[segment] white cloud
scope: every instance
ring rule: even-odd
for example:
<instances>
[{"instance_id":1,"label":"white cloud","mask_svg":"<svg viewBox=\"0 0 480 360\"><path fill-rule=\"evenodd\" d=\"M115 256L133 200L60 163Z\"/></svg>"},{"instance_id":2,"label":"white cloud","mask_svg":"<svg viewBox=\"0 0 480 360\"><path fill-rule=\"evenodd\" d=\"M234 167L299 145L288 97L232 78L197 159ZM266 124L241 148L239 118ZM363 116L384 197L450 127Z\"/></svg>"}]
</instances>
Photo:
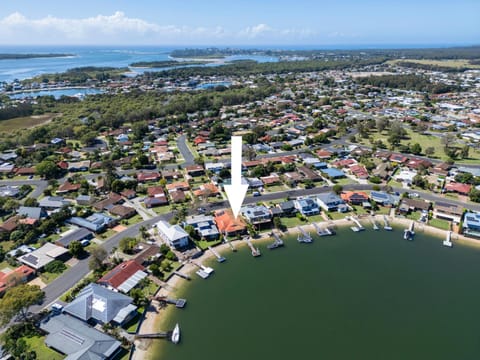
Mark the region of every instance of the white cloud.
<instances>
[{"instance_id":1,"label":"white cloud","mask_svg":"<svg viewBox=\"0 0 480 360\"><path fill-rule=\"evenodd\" d=\"M207 27L194 27L179 25L166 25L149 22L138 18L131 18L122 12L118 11L111 15L100 15L84 18L61 18L50 15L39 19L28 18L18 12L13 13L0 20L0 43L7 44L143 44L190 44L199 43L203 44L219 42L228 43L229 41L246 42L258 39L266 42L271 41L284 41L302 39L315 36L315 32L305 29L277 29L263 23L247 27L238 31L217 26Z\"/></svg>"}]
</instances>

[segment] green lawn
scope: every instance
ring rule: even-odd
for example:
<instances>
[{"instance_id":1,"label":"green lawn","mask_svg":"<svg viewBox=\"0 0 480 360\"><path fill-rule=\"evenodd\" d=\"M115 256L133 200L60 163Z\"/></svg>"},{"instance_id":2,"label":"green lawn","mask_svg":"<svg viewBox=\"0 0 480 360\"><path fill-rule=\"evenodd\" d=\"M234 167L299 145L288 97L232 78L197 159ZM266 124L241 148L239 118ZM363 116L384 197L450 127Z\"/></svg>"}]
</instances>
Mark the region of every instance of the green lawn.
<instances>
[{"instance_id":1,"label":"green lawn","mask_svg":"<svg viewBox=\"0 0 480 360\"><path fill-rule=\"evenodd\" d=\"M391 208L387 207L380 206L378 210L375 211L376 214L387 215L391 214L390 213Z\"/></svg>"},{"instance_id":2,"label":"green lawn","mask_svg":"<svg viewBox=\"0 0 480 360\"><path fill-rule=\"evenodd\" d=\"M328 214L331 219L334 220L344 219L348 214L348 213L333 212L329 212Z\"/></svg>"},{"instance_id":3,"label":"green lawn","mask_svg":"<svg viewBox=\"0 0 480 360\"><path fill-rule=\"evenodd\" d=\"M123 225L130 226L138 223L144 220L143 219L140 214L136 214L136 215L128 219L122 220L121 223Z\"/></svg>"},{"instance_id":4,"label":"green lawn","mask_svg":"<svg viewBox=\"0 0 480 360\"><path fill-rule=\"evenodd\" d=\"M402 140L400 144L407 145L408 143L412 144L419 143L422 148L423 153L427 147L433 147L435 150L434 155L431 157L436 158L443 160L447 160L448 156L444 152L444 146L441 142L441 137L432 135L424 134L417 133L410 129L406 128L407 138ZM480 151L470 148L469 157L468 159L460 159L455 163L471 164L469 163L477 164L480 160ZM388 136L386 132L382 133L375 132L371 131L370 136L376 140L382 140L386 144L388 144L387 140ZM456 145L460 147L463 146L457 143Z\"/></svg>"},{"instance_id":5,"label":"green lawn","mask_svg":"<svg viewBox=\"0 0 480 360\"><path fill-rule=\"evenodd\" d=\"M405 217L412 220L418 221L421 217L421 213L417 211L413 211L415 212L411 212L410 214L406 214Z\"/></svg>"},{"instance_id":6,"label":"green lawn","mask_svg":"<svg viewBox=\"0 0 480 360\"><path fill-rule=\"evenodd\" d=\"M208 249L209 246L216 246L216 245L221 243L221 240L212 241L200 240L199 241L195 241L195 243L200 249L204 250Z\"/></svg>"},{"instance_id":7,"label":"green lawn","mask_svg":"<svg viewBox=\"0 0 480 360\"><path fill-rule=\"evenodd\" d=\"M450 224L448 221L440 219L433 218L429 220L428 225L444 230L449 230L450 228Z\"/></svg>"},{"instance_id":8,"label":"green lawn","mask_svg":"<svg viewBox=\"0 0 480 360\"><path fill-rule=\"evenodd\" d=\"M172 211L170 205L164 205L166 206L161 206L153 207L152 210L156 213L160 215L160 214L164 214L168 213Z\"/></svg>"},{"instance_id":9,"label":"green lawn","mask_svg":"<svg viewBox=\"0 0 480 360\"><path fill-rule=\"evenodd\" d=\"M55 280L57 278L63 274L61 273L54 273L44 272L39 274L42 281L46 284L48 284ZM69 269L67 268L65 271L66 271Z\"/></svg>"},{"instance_id":10,"label":"green lawn","mask_svg":"<svg viewBox=\"0 0 480 360\"><path fill-rule=\"evenodd\" d=\"M284 191L288 189L285 185L275 185L266 187L265 188L266 191L271 193L274 192L279 192Z\"/></svg>"},{"instance_id":11,"label":"green lawn","mask_svg":"<svg viewBox=\"0 0 480 360\"><path fill-rule=\"evenodd\" d=\"M0 132L11 132L17 130L30 128L42 125L48 123L56 116L60 114L46 114L44 115L40 115L24 117L15 118L7 120L2 120L0 123Z\"/></svg>"},{"instance_id":12,"label":"green lawn","mask_svg":"<svg viewBox=\"0 0 480 360\"><path fill-rule=\"evenodd\" d=\"M38 336L27 338L25 337L24 339L29 347L31 349L35 351L37 355L36 360L61 360L65 358L64 356L50 348L46 346L44 342L45 338Z\"/></svg>"},{"instance_id":13,"label":"green lawn","mask_svg":"<svg viewBox=\"0 0 480 360\"><path fill-rule=\"evenodd\" d=\"M295 216L293 217L284 217L281 219L283 224L288 228L292 228L301 225L306 225L310 222L309 221L307 217L307 221L302 221Z\"/></svg>"},{"instance_id":14,"label":"green lawn","mask_svg":"<svg viewBox=\"0 0 480 360\"><path fill-rule=\"evenodd\" d=\"M356 184L357 182L349 178L342 178L340 179L334 180L335 184L344 185L352 184Z\"/></svg>"},{"instance_id":15,"label":"green lawn","mask_svg":"<svg viewBox=\"0 0 480 360\"><path fill-rule=\"evenodd\" d=\"M112 229L108 229L108 230L104 232L97 237L98 239L103 240L101 239L106 239L118 233Z\"/></svg>"},{"instance_id":16,"label":"green lawn","mask_svg":"<svg viewBox=\"0 0 480 360\"><path fill-rule=\"evenodd\" d=\"M370 209L365 209L361 206L353 205L354 213L358 215L370 214Z\"/></svg>"}]
</instances>

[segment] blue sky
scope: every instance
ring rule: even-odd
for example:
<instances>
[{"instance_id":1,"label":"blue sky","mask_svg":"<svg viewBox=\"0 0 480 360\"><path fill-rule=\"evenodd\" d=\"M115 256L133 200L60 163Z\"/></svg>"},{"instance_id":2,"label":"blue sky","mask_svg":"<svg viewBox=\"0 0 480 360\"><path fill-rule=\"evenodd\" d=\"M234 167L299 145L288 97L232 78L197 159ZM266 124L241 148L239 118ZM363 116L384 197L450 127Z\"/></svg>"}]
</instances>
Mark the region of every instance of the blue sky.
<instances>
[{"instance_id":1,"label":"blue sky","mask_svg":"<svg viewBox=\"0 0 480 360\"><path fill-rule=\"evenodd\" d=\"M17 0L2 2L0 9L0 44L7 45L77 44L148 45L297 45L434 44L480 44L480 0L423 0L334 0L327 1L321 0L251 0L231 1L209 0L172 0L166 1L136 0L82 0L74 3L63 0Z\"/></svg>"}]
</instances>

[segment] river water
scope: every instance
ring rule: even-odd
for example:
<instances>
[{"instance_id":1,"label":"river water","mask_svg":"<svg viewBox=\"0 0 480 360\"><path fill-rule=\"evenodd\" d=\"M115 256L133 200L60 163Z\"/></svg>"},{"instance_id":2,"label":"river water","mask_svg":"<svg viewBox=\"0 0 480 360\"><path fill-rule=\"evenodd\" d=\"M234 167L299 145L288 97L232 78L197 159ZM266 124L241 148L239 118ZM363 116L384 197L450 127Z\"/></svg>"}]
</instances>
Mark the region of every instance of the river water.
<instances>
[{"instance_id":1,"label":"river water","mask_svg":"<svg viewBox=\"0 0 480 360\"><path fill-rule=\"evenodd\" d=\"M171 329L178 321L182 330L182 341L178 346L159 339L150 347L152 359L201 360L226 358L231 360L260 359L437 359L475 359L480 353L480 289L477 285L480 272L480 250L474 247L456 244L452 249L441 246L443 240L422 234L417 234L414 241L405 241L401 230L390 232L368 230L362 233L353 233L348 229L341 229L336 236L317 239L311 244L301 244L290 238L283 249L269 250L261 244L262 258L253 258L245 246L236 253L226 252L227 261L222 264L211 263L217 269L211 278L202 281L196 274L187 287L180 289L177 295L187 298L188 304L184 310L172 309L162 325L166 329Z\"/></svg>"}]
</instances>

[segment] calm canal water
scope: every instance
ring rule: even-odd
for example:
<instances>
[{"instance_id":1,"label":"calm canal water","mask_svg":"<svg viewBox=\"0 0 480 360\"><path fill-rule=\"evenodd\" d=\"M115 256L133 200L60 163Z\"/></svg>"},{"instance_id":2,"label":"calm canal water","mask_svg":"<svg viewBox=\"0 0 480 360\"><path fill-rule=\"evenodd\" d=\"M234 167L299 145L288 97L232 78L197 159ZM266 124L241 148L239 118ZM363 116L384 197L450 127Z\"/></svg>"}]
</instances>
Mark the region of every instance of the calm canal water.
<instances>
[{"instance_id":1,"label":"calm canal water","mask_svg":"<svg viewBox=\"0 0 480 360\"><path fill-rule=\"evenodd\" d=\"M151 347L153 359L200 360L227 358L231 360L260 359L406 359L474 359L480 356L480 289L478 282L480 271L480 250L474 247L456 244L452 249L443 247L440 239L417 233L414 242L403 241L401 229L391 232L367 230L361 234L342 228L336 236L317 239L311 244L300 244L291 239L286 242L286 247L272 251L261 245L262 258L253 258L245 247L236 253L226 252L227 262L215 265L216 273L209 279L203 280L194 275L194 280L179 293L189 301L185 310L173 309L165 327L172 328L177 321L182 328L182 340L179 346L159 340Z\"/></svg>"}]
</instances>

